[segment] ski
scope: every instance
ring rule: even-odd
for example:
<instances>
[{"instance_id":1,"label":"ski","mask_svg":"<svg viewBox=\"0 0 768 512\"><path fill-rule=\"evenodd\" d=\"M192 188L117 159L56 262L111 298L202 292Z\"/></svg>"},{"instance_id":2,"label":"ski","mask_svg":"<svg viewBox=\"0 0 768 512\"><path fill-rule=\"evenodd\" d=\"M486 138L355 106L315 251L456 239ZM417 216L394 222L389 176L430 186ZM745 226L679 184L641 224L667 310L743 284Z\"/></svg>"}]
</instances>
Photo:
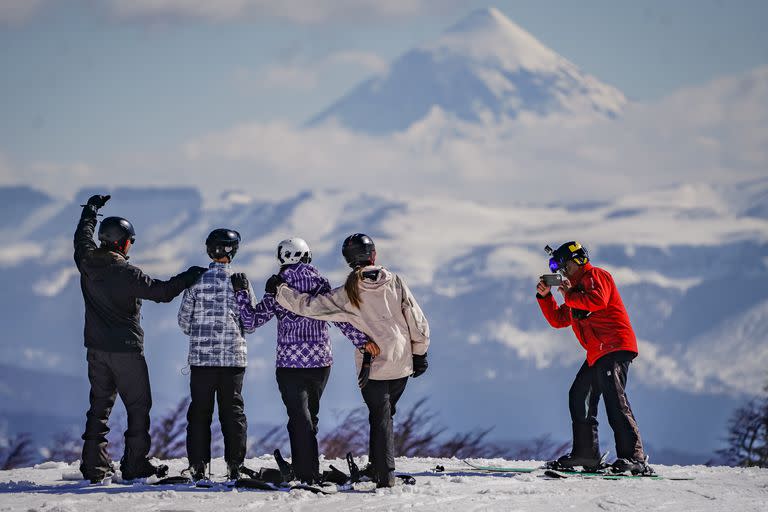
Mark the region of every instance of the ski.
<instances>
[{"instance_id":1,"label":"ski","mask_svg":"<svg viewBox=\"0 0 768 512\"><path fill-rule=\"evenodd\" d=\"M667 477L655 474L649 475L635 475L618 473L618 474L603 472L569 471L560 471L548 469L544 471L544 476L555 479L562 479L573 478L615 480L630 479L670 480L677 481L687 481L694 480L694 477Z\"/></svg>"},{"instance_id":2,"label":"ski","mask_svg":"<svg viewBox=\"0 0 768 512\"><path fill-rule=\"evenodd\" d=\"M339 492L339 488L336 484L318 485L298 484L290 486L289 490L307 490L313 493L318 494L325 494L323 495L335 494Z\"/></svg>"},{"instance_id":3,"label":"ski","mask_svg":"<svg viewBox=\"0 0 768 512\"><path fill-rule=\"evenodd\" d=\"M473 463L468 460L463 460L462 462L475 469L478 470L490 472L517 473L531 473L542 468L529 468L513 467L491 466L486 466L478 465Z\"/></svg>"}]
</instances>

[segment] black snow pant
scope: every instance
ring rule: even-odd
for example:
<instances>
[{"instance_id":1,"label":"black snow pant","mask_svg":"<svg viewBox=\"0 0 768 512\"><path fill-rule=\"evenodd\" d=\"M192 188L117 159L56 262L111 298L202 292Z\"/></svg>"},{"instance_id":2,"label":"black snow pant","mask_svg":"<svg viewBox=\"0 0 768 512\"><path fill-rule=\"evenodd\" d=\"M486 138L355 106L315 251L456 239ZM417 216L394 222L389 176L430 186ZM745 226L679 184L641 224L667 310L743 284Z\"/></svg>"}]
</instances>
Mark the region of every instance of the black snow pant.
<instances>
[{"instance_id":1,"label":"black snow pant","mask_svg":"<svg viewBox=\"0 0 768 512\"><path fill-rule=\"evenodd\" d=\"M369 380L367 385L362 390L362 394L369 411L370 436L369 441L369 460L374 470L377 481L383 482L387 481L389 473L395 470L395 456L393 418L396 412L396 405L403 393L407 383L408 377L391 380Z\"/></svg>"},{"instance_id":2,"label":"black snow pant","mask_svg":"<svg viewBox=\"0 0 768 512\"><path fill-rule=\"evenodd\" d=\"M287 425L290 441L293 471L296 478L303 482L312 483L319 477L319 454L317 437L318 429L318 417L320 401L330 374L330 366L320 368L276 368L276 378L282 399L286 407L289 419Z\"/></svg>"},{"instance_id":3,"label":"black snow pant","mask_svg":"<svg viewBox=\"0 0 768 512\"><path fill-rule=\"evenodd\" d=\"M211 427L215 400L218 404L218 411L225 447L225 460L228 465L233 464L241 465L245 457L247 437L247 421L244 411L244 402L241 394L245 371L245 367L220 367L192 366L190 382L191 400L187 415L187 436L186 441L189 465L210 463L211 457Z\"/></svg>"},{"instance_id":4,"label":"black snow pant","mask_svg":"<svg viewBox=\"0 0 768 512\"><path fill-rule=\"evenodd\" d=\"M85 479L96 479L103 478L107 471L111 470L110 458L107 452L108 420L118 393L126 409L127 417L127 428L125 432L125 449L121 464L121 468L137 468L141 466L148 454L150 447L150 418L149 414L152 404L150 384L147 365L143 354L132 352L107 352L88 348L87 354L88 374L90 385L90 407L87 413L85 431L82 436L84 442L80 469Z\"/></svg>"},{"instance_id":5,"label":"black snow pant","mask_svg":"<svg viewBox=\"0 0 768 512\"><path fill-rule=\"evenodd\" d=\"M636 354L628 351L618 351L606 355L597 360L591 368L585 361L575 378L569 392L569 405L573 430L573 444L572 455L582 457L599 457L598 416L598 406L601 395L604 399L607 416L614 434L617 458L644 460L644 452L638 426L634 417L625 389L629 367Z\"/></svg>"}]
</instances>

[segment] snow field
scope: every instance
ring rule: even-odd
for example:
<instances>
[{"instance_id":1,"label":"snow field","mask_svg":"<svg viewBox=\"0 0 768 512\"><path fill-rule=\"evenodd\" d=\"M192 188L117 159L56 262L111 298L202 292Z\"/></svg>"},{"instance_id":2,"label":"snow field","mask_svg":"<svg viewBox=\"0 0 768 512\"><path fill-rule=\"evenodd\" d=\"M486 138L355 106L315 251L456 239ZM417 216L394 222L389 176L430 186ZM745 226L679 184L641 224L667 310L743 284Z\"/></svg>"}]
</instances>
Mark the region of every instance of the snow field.
<instances>
[{"instance_id":1,"label":"snow field","mask_svg":"<svg viewBox=\"0 0 768 512\"><path fill-rule=\"evenodd\" d=\"M536 474L489 474L473 470L457 459L399 458L397 462L398 471L414 474L418 484L366 492L344 492L333 495L315 495L308 491L272 492L191 488L187 486L158 487L140 484L128 485L117 483L89 486L77 481L62 480L62 476L77 472L77 464L47 462L33 467L0 472L0 511L70 512L87 511L213 511L248 510L271 511L284 510L317 512L347 510L382 511L386 510L453 511L509 510L530 512L563 510L592 511L669 510L689 512L702 511L765 511L768 503L768 469L691 466L654 466L659 474L670 477L695 477L694 481L648 480L641 479L614 481L573 477L563 480L547 480ZM541 463L533 461L505 461L497 460L476 460L482 464L502 464L506 466L535 467ZM246 461L249 467L275 466L272 457L267 455ZM171 475L178 474L186 465L186 459L169 460ZM341 469L347 468L343 459L322 462L324 468L331 464ZM216 459L213 464L213 473L223 473L224 460ZM446 468L445 474L430 472L438 463Z\"/></svg>"}]
</instances>

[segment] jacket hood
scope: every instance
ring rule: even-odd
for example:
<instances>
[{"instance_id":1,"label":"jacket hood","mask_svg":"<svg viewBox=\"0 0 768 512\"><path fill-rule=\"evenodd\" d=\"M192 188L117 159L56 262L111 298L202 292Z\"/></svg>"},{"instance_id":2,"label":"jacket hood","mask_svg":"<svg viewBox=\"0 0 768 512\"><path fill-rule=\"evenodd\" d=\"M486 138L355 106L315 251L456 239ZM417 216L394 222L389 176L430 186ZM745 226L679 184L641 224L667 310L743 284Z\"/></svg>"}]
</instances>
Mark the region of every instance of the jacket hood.
<instances>
[{"instance_id":1,"label":"jacket hood","mask_svg":"<svg viewBox=\"0 0 768 512\"><path fill-rule=\"evenodd\" d=\"M286 265L282 267L279 273L286 281L290 282L291 280L300 276L306 276L319 277L320 273L313 265L305 263L296 263L294 264Z\"/></svg>"},{"instance_id":2,"label":"jacket hood","mask_svg":"<svg viewBox=\"0 0 768 512\"><path fill-rule=\"evenodd\" d=\"M361 287L367 290L376 290L389 284L394 278L394 274L382 266L371 265L362 268L363 278L360 282Z\"/></svg>"},{"instance_id":3,"label":"jacket hood","mask_svg":"<svg viewBox=\"0 0 768 512\"><path fill-rule=\"evenodd\" d=\"M88 266L92 268L92 269L103 268L118 262L126 261L127 258L116 252L101 248L99 248L92 251L88 259Z\"/></svg>"}]
</instances>

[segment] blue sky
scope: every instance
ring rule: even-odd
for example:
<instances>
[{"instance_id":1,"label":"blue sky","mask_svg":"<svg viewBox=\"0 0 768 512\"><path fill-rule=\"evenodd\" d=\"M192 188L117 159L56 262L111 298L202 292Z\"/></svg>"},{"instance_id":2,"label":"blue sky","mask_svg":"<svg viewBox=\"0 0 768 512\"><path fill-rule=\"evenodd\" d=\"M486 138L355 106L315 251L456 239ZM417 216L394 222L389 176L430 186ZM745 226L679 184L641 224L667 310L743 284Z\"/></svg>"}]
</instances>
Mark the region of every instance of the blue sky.
<instances>
[{"instance_id":1,"label":"blue sky","mask_svg":"<svg viewBox=\"0 0 768 512\"><path fill-rule=\"evenodd\" d=\"M0 79L0 153L14 162L91 160L119 154L150 152L244 122L283 120L298 125L360 81L412 46L430 39L474 9L490 5L484 2L444 0L393 1L389 10L378 2L360 0L361 9L349 9L344 1L311 2L298 0L276 7L267 1L222 1L201 10L202 0L126 0L6 1L0 11L0 67L4 70ZM496 1L495 6L548 46L603 81L619 88L632 100L655 100L685 86L704 83L718 76L742 72L768 62L768 36L763 23L768 17L768 2L696 0L627 2L601 1ZM238 5L252 6L238 11Z\"/></svg>"}]
</instances>

